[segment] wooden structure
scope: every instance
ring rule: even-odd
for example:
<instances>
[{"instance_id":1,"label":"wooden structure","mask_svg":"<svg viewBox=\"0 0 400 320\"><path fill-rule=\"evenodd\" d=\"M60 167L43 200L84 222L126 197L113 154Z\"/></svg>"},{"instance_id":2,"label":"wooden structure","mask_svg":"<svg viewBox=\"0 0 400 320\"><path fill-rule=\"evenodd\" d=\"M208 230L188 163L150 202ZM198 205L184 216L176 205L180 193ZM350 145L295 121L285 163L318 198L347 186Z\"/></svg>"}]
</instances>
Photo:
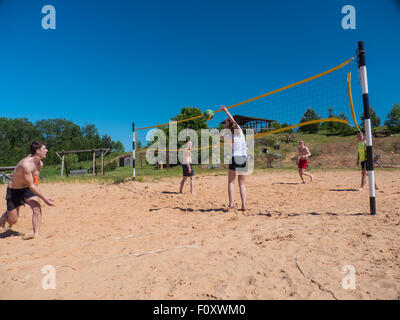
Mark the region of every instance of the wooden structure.
<instances>
[{"instance_id":1,"label":"wooden structure","mask_svg":"<svg viewBox=\"0 0 400 320\"><path fill-rule=\"evenodd\" d=\"M379 136L383 137L392 136L392 132L389 130L384 130L380 131L372 131L373 138L374 137L379 137Z\"/></svg>"},{"instance_id":2,"label":"wooden structure","mask_svg":"<svg viewBox=\"0 0 400 320\"><path fill-rule=\"evenodd\" d=\"M11 167L0 167L0 184L5 183L7 179L10 180L11 180L11 174L4 173L3 171L11 171L15 169L17 167L13 166L9 166Z\"/></svg>"},{"instance_id":3,"label":"wooden structure","mask_svg":"<svg viewBox=\"0 0 400 320\"><path fill-rule=\"evenodd\" d=\"M63 177L64 169L65 166L67 178L68 177L68 173L65 162L65 155L71 153L75 153L92 152L93 156L93 173L92 171L93 176L96 175L96 152L101 152L101 174L104 175L104 155L108 153L110 150L110 148L102 148L100 149L77 150L65 151L64 150L56 152L57 156L61 159L62 162L61 167L61 177Z\"/></svg>"},{"instance_id":4,"label":"wooden structure","mask_svg":"<svg viewBox=\"0 0 400 320\"><path fill-rule=\"evenodd\" d=\"M281 166L281 154L268 154L268 152L266 156L267 162L267 166L268 168L272 168L275 163L279 169Z\"/></svg>"},{"instance_id":5,"label":"wooden structure","mask_svg":"<svg viewBox=\"0 0 400 320\"><path fill-rule=\"evenodd\" d=\"M132 166L132 153L131 153L119 157L119 166L122 167L128 167Z\"/></svg>"},{"instance_id":6,"label":"wooden structure","mask_svg":"<svg viewBox=\"0 0 400 320\"><path fill-rule=\"evenodd\" d=\"M259 118L243 116L239 115L237 115L233 116L234 119L239 125L242 129L253 129L255 133L272 130L271 129L271 124L274 120ZM222 121L221 124L225 124L225 121Z\"/></svg>"},{"instance_id":7,"label":"wooden structure","mask_svg":"<svg viewBox=\"0 0 400 320\"><path fill-rule=\"evenodd\" d=\"M0 172L5 171L11 171L15 169L17 167L15 166L11 166L7 167L0 167Z\"/></svg>"},{"instance_id":8,"label":"wooden structure","mask_svg":"<svg viewBox=\"0 0 400 320\"><path fill-rule=\"evenodd\" d=\"M11 175L9 174L4 173L0 172L0 184L1 184L5 183L7 179L10 180L11 180Z\"/></svg>"},{"instance_id":9,"label":"wooden structure","mask_svg":"<svg viewBox=\"0 0 400 320\"><path fill-rule=\"evenodd\" d=\"M70 170L70 173L68 173L72 176L76 176L87 175L88 173L88 169L81 169L79 170Z\"/></svg>"}]
</instances>

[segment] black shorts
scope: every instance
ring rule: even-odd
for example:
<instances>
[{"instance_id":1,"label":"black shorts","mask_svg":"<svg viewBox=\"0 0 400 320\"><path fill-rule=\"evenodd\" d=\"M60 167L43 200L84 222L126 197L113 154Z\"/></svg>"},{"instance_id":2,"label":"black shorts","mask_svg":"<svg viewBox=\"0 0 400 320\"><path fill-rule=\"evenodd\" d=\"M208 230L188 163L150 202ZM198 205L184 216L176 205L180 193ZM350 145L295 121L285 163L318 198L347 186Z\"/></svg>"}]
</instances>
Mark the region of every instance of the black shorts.
<instances>
[{"instance_id":1,"label":"black shorts","mask_svg":"<svg viewBox=\"0 0 400 320\"><path fill-rule=\"evenodd\" d=\"M247 173L248 171L248 164L247 157L245 156L233 156L232 159L231 163L229 166L229 170L234 170L232 171L243 173Z\"/></svg>"},{"instance_id":2,"label":"black shorts","mask_svg":"<svg viewBox=\"0 0 400 320\"><path fill-rule=\"evenodd\" d=\"M188 169L188 165L184 164L186 165L182 165L183 175L183 176L187 176L189 177L194 176L194 172L193 168L191 164L190 165L191 172L189 173Z\"/></svg>"},{"instance_id":3,"label":"black shorts","mask_svg":"<svg viewBox=\"0 0 400 320\"><path fill-rule=\"evenodd\" d=\"M10 211L15 209L22 205L25 205L24 199L28 199L37 196L28 188L18 189L14 189L7 187L6 197L7 207L7 211Z\"/></svg>"},{"instance_id":4,"label":"black shorts","mask_svg":"<svg viewBox=\"0 0 400 320\"><path fill-rule=\"evenodd\" d=\"M367 165L367 161L366 160L361 162L361 166L362 170L366 170Z\"/></svg>"}]
</instances>

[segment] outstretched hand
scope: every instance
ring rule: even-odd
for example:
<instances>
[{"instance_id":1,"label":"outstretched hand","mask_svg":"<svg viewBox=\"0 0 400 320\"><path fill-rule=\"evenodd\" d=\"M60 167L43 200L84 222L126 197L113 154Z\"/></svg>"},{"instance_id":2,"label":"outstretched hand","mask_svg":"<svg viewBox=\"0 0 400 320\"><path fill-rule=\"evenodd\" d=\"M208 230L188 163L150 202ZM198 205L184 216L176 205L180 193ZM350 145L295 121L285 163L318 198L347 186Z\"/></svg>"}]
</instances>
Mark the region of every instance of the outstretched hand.
<instances>
[{"instance_id":1,"label":"outstretched hand","mask_svg":"<svg viewBox=\"0 0 400 320\"><path fill-rule=\"evenodd\" d=\"M220 108L222 111L227 112L227 109L225 105L221 105Z\"/></svg>"},{"instance_id":2,"label":"outstretched hand","mask_svg":"<svg viewBox=\"0 0 400 320\"><path fill-rule=\"evenodd\" d=\"M47 205L52 206L56 205L54 204L54 200L50 198L45 198L44 201Z\"/></svg>"}]
</instances>

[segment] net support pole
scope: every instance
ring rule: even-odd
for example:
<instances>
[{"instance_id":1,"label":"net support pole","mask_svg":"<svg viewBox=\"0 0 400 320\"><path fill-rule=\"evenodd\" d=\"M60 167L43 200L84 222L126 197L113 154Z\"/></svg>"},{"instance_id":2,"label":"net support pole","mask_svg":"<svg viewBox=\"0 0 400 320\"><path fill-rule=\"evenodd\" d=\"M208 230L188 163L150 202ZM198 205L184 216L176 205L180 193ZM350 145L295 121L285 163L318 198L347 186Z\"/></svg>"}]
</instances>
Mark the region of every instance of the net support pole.
<instances>
[{"instance_id":1,"label":"net support pole","mask_svg":"<svg viewBox=\"0 0 400 320\"><path fill-rule=\"evenodd\" d=\"M101 175L104 176L104 156L103 149L101 149Z\"/></svg>"},{"instance_id":2,"label":"net support pole","mask_svg":"<svg viewBox=\"0 0 400 320\"><path fill-rule=\"evenodd\" d=\"M62 158L61 173L61 177L63 177L64 168L65 160L65 153L66 152L62 151Z\"/></svg>"},{"instance_id":3,"label":"net support pole","mask_svg":"<svg viewBox=\"0 0 400 320\"><path fill-rule=\"evenodd\" d=\"M362 88L363 97L364 113L364 122L366 142L367 160L367 169L369 181L370 210L371 215L376 215L375 188L374 165L373 157L372 138L371 126L370 111L368 91L367 72L365 60L365 50L363 41L358 41L358 64L359 72Z\"/></svg>"},{"instance_id":4,"label":"net support pole","mask_svg":"<svg viewBox=\"0 0 400 320\"><path fill-rule=\"evenodd\" d=\"M95 176L96 174L96 153L95 149L92 150L93 154L93 170L92 175Z\"/></svg>"},{"instance_id":5,"label":"net support pole","mask_svg":"<svg viewBox=\"0 0 400 320\"><path fill-rule=\"evenodd\" d=\"M133 121L132 126L132 149L133 147L132 156L132 160L133 174L133 178L131 179L135 180L136 179L135 166L135 155L136 151L135 134L135 125Z\"/></svg>"}]
</instances>

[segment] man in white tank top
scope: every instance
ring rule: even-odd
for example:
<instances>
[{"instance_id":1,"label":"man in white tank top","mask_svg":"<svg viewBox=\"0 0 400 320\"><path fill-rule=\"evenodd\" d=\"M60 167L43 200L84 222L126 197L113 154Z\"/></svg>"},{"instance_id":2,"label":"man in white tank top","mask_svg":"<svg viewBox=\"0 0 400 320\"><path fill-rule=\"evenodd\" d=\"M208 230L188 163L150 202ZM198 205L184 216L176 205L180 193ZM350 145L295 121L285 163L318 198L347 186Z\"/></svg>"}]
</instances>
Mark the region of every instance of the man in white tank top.
<instances>
[{"instance_id":1,"label":"man in white tank top","mask_svg":"<svg viewBox=\"0 0 400 320\"><path fill-rule=\"evenodd\" d=\"M228 192L229 200L228 209L234 208L234 183L237 174L238 179L242 204L241 210L244 211L246 210L246 199L245 176L248 170L247 155L247 147L245 137L241 128L236 122L225 106L220 106L221 110L227 114L228 118L225 122L225 128L230 129L232 136L232 160L229 166L228 179Z\"/></svg>"}]
</instances>

